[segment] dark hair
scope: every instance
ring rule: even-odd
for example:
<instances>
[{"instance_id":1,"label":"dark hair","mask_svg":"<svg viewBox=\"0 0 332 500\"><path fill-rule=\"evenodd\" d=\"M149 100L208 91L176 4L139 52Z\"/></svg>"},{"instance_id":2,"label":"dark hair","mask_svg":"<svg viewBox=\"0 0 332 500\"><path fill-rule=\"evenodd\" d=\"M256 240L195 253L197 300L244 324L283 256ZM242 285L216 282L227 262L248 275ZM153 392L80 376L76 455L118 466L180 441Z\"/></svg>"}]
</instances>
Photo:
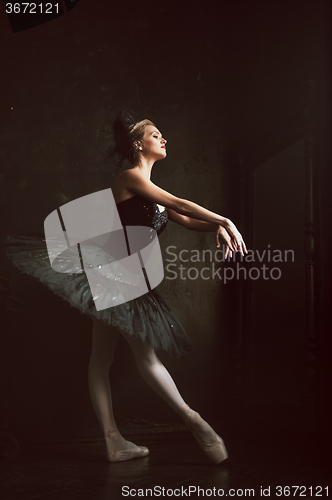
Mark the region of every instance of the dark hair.
<instances>
[{"instance_id":1,"label":"dark hair","mask_svg":"<svg viewBox=\"0 0 332 500\"><path fill-rule=\"evenodd\" d=\"M138 158L140 154L134 145L135 141L142 140L147 125L154 125L154 123L146 119L136 122L132 115L132 111L130 109L126 109L119 113L118 113L113 123L113 141L105 156L106 161L114 157L115 159L116 166L122 165L122 162L126 159L133 165Z\"/></svg>"}]
</instances>

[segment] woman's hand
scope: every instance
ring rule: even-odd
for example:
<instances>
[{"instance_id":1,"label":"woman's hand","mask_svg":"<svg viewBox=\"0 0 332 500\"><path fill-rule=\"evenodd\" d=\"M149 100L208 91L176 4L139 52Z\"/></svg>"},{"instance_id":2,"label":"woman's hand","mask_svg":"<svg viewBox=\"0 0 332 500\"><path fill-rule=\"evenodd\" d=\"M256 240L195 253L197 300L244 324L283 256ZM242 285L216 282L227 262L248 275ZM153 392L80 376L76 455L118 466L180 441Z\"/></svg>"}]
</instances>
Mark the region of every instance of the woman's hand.
<instances>
[{"instance_id":1,"label":"woman's hand","mask_svg":"<svg viewBox=\"0 0 332 500\"><path fill-rule=\"evenodd\" d=\"M224 226L219 226L216 232L217 248L220 248L220 243L226 243L225 259L229 256L232 257L232 253L239 251L243 257L245 252L247 254L247 249L242 237L242 236L233 223L228 218Z\"/></svg>"},{"instance_id":2,"label":"woman's hand","mask_svg":"<svg viewBox=\"0 0 332 500\"><path fill-rule=\"evenodd\" d=\"M232 252L237 250L236 249L234 244L232 241L231 237L225 228L225 227L219 225L217 230L216 232L217 248L220 248L220 246L226 244L226 249L224 257L225 259L229 256L232 257Z\"/></svg>"},{"instance_id":3,"label":"woman's hand","mask_svg":"<svg viewBox=\"0 0 332 500\"><path fill-rule=\"evenodd\" d=\"M240 252L243 257L244 253L248 253L247 250L246 246L243 240L242 236L238 230L235 225L231 220L227 219L224 226L227 231L229 234L232 240L232 242L235 247L235 251L239 251Z\"/></svg>"}]
</instances>

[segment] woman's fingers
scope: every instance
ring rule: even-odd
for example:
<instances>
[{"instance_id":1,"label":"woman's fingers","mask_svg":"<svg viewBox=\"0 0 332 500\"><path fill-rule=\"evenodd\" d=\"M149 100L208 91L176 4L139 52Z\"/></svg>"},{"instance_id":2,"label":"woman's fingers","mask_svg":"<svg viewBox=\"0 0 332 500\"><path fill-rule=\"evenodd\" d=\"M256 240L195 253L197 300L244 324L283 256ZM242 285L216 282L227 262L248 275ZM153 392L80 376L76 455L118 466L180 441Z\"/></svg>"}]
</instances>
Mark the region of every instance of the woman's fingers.
<instances>
[{"instance_id":1,"label":"woman's fingers","mask_svg":"<svg viewBox=\"0 0 332 500\"><path fill-rule=\"evenodd\" d=\"M242 237L242 236L238 231L237 234L234 239L237 249L241 254L243 257L245 252L246 253L247 253L247 249Z\"/></svg>"},{"instance_id":2,"label":"woman's fingers","mask_svg":"<svg viewBox=\"0 0 332 500\"><path fill-rule=\"evenodd\" d=\"M233 252L239 251L243 257L245 252L247 254L247 249L241 234L233 223L231 223L227 229L221 226L220 225L216 233L217 248L220 248L221 244L226 244L225 258L232 257Z\"/></svg>"},{"instance_id":3,"label":"woman's fingers","mask_svg":"<svg viewBox=\"0 0 332 500\"><path fill-rule=\"evenodd\" d=\"M239 251L243 257L245 253L248 253L246 246L242 238L237 238L239 239L233 239L233 249L235 252Z\"/></svg>"},{"instance_id":4,"label":"woman's fingers","mask_svg":"<svg viewBox=\"0 0 332 500\"><path fill-rule=\"evenodd\" d=\"M230 237L229 238L229 234L227 238L225 238L225 243L226 241L227 248L229 248L230 252L235 251L236 251L236 247L234 243Z\"/></svg>"},{"instance_id":5,"label":"woman's fingers","mask_svg":"<svg viewBox=\"0 0 332 500\"><path fill-rule=\"evenodd\" d=\"M231 239L228 243L228 245L232 251L236 251L236 248L233 241Z\"/></svg>"},{"instance_id":6,"label":"woman's fingers","mask_svg":"<svg viewBox=\"0 0 332 500\"><path fill-rule=\"evenodd\" d=\"M242 238L241 236L241 239L239 243L239 250L240 250L242 255L244 255L244 253L248 253L245 243Z\"/></svg>"},{"instance_id":7,"label":"woman's fingers","mask_svg":"<svg viewBox=\"0 0 332 500\"><path fill-rule=\"evenodd\" d=\"M232 257L232 249L231 251L229 247L226 248L226 249L224 258L227 259L228 257Z\"/></svg>"}]
</instances>

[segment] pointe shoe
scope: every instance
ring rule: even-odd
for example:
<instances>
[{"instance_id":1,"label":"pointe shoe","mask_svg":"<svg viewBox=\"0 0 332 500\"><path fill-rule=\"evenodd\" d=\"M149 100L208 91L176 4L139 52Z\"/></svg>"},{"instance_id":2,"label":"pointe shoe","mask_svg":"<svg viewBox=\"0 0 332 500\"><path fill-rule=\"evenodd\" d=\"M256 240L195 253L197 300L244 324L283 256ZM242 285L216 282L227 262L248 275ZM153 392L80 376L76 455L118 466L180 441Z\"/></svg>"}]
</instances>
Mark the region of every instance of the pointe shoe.
<instances>
[{"instance_id":1,"label":"pointe shoe","mask_svg":"<svg viewBox=\"0 0 332 500\"><path fill-rule=\"evenodd\" d=\"M119 444L117 445L112 453L107 453L107 460L111 462L127 461L135 458L139 458L146 457L149 453L148 448L143 446L137 446L133 443L129 441L124 440L117 429L108 432L104 435L106 440L118 440ZM123 449L123 440L125 441L126 445L126 449Z\"/></svg>"},{"instance_id":2,"label":"pointe shoe","mask_svg":"<svg viewBox=\"0 0 332 500\"><path fill-rule=\"evenodd\" d=\"M228 454L223 441L222 438L213 431L215 435L215 440L211 443L204 442L197 434L193 428L192 424L201 422L210 427L202 418L199 413L195 412L187 405L188 409L187 414L185 418L185 422L187 426L192 433L201 448L209 459L215 464L219 464L228 458Z\"/></svg>"}]
</instances>

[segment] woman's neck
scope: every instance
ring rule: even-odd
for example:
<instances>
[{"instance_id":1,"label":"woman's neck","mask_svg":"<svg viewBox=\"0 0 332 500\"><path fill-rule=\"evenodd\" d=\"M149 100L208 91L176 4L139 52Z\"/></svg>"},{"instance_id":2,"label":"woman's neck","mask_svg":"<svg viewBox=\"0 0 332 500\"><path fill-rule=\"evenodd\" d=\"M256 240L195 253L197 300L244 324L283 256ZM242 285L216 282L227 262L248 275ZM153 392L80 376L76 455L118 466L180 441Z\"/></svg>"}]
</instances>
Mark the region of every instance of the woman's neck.
<instances>
[{"instance_id":1,"label":"woman's neck","mask_svg":"<svg viewBox=\"0 0 332 500\"><path fill-rule=\"evenodd\" d=\"M134 168L138 170L146 177L150 180L151 176L151 173L154 162L153 160L147 160L143 158L144 159L140 159L139 163L133 165L133 169Z\"/></svg>"}]
</instances>

